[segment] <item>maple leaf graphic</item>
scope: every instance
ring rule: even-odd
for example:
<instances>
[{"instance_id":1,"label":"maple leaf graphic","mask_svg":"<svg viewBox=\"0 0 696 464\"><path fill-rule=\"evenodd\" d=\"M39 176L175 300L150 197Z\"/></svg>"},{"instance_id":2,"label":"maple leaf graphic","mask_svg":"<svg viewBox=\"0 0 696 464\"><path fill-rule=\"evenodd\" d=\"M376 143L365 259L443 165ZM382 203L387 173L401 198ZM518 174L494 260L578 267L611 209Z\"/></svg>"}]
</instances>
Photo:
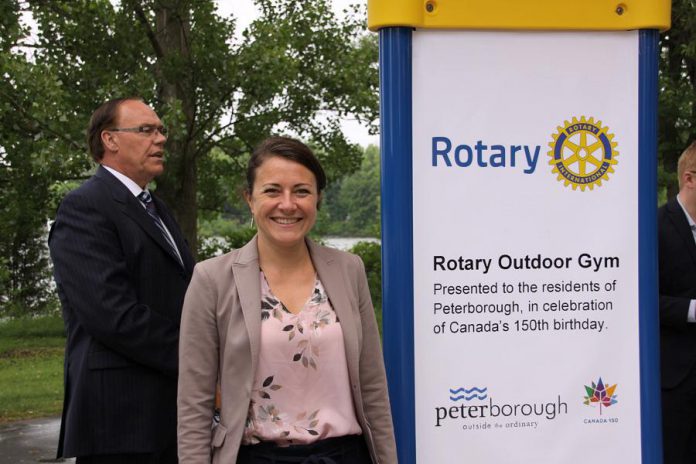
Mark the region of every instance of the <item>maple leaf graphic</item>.
<instances>
[{"instance_id":1,"label":"maple leaf graphic","mask_svg":"<svg viewBox=\"0 0 696 464\"><path fill-rule=\"evenodd\" d=\"M602 407L610 407L618 402L615 392L617 384L611 385L605 385L600 377L597 383L593 382L591 383L591 387L586 385L584 386L587 394L584 398L584 405L591 405L598 404L600 409L600 416L602 413Z\"/></svg>"}]
</instances>

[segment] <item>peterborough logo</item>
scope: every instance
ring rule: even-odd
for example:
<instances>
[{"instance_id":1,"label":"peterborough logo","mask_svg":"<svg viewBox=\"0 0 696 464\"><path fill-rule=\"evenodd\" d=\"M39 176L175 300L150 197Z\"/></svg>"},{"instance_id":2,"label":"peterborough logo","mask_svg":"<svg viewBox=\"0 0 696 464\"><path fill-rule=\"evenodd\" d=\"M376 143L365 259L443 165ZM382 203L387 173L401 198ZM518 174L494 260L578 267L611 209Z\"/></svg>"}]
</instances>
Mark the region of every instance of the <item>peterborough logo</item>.
<instances>
[{"instance_id":1,"label":"peterborough logo","mask_svg":"<svg viewBox=\"0 0 696 464\"><path fill-rule=\"evenodd\" d=\"M594 407L599 406L600 416L602 413L602 407L610 407L618 402L615 392L617 384L609 385L604 384L600 376L598 383L592 382L590 386L584 385L587 396L584 396L584 403L585 405Z\"/></svg>"},{"instance_id":2,"label":"peterborough logo","mask_svg":"<svg viewBox=\"0 0 696 464\"><path fill-rule=\"evenodd\" d=\"M434 427L440 427L452 421L456 422L474 420L502 419L513 420L506 427L524 428L529 427L536 428L541 418L551 422L561 415L568 414L568 404L561 399L560 395L556 395L556 399L546 399L539 401L531 401L511 402L498 400L489 395L488 387L475 387L467 388L449 388L449 398L452 403L434 407Z\"/></svg>"},{"instance_id":3,"label":"peterborough logo","mask_svg":"<svg viewBox=\"0 0 696 464\"><path fill-rule=\"evenodd\" d=\"M450 400L455 401L471 401L475 399L480 400L484 400L488 397L487 392L488 388L486 387L480 388L475 386L469 389L462 387L455 389L449 388L450 396Z\"/></svg>"},{"instance_id":4,"label":"peterborough logo","mask_svg":"<svg viewBox=\"0 0 696 464\"><path fill-rule=\"evenodd\" d=\"M609 133L608 127L602 127L602 122L591 117L587 119L582 115L579 120L574 116L571 122L565 121L563 127L559 126L556 133L552 134L553 140L549 145L551 149L548 153L550 159L549 164L553 166L552 173L558 174L557 181L563 181L565 186L571 186L574 191L579 187L583 192L588 186L591 191L595 185L602 186L602 180L609 181L609 174L616 172L613 167L618 163L616 158L619 154L616 150L617 143L613 141L614 135Z\"/></svg>"}]
</instances>

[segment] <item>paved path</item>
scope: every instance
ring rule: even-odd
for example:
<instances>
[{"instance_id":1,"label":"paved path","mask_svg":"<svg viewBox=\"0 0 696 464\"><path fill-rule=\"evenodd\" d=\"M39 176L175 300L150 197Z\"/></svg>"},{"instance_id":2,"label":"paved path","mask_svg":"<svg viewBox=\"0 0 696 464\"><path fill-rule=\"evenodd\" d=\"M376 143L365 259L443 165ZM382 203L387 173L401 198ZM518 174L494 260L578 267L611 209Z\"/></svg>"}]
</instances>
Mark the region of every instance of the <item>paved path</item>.
<instances>
[{"instance_id":1,"label":"paved path","mask_svg":"<svg viewBox=\"0 0 696 464\"><path fill-rule=\"evenodd\" d=\"M0 424L0 464L25 464L48 463L74 463L74 459L55 459L56 449L60 426L60 418L48 418L22 421L5 424Z\"/></svg>"}]
</instances>

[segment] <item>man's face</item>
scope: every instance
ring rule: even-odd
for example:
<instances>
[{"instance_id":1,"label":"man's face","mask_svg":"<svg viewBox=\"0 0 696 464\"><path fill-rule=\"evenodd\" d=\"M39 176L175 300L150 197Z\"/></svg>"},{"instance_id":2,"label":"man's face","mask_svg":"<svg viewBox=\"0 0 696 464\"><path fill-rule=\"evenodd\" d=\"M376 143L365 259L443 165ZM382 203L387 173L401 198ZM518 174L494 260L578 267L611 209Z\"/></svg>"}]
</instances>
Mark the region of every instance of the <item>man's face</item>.
<instances>
[{"instance_id":1,"label":"man's face","mask_svg":"<svg viewBox=\"0 0 696 464\"><path fill-rule=\"evenodd\" d=\"M150 134L137 132L115 131L104 130L102 134L102 139L105 149L103 164L117 170L131 179L142 188L155 177L160 175L164 170L164 145L167 138L157 130ZM135 100L127 100L119 105L117 118L114 127L121 128L136 128L142 126L162 127L162 123L156 113L145 103Z\"/></svg>"}]
</instances>

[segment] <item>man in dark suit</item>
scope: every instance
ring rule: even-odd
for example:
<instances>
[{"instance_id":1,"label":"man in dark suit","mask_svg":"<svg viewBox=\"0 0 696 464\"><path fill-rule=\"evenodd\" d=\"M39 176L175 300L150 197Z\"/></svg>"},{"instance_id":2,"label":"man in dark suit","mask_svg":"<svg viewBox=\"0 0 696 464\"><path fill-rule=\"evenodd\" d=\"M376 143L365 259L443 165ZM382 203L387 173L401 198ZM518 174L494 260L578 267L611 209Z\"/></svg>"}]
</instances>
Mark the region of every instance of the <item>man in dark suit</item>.
<instances>
[{"instance_id":1,"label":"man in dark suit","mask_svg":"<svg viewBox=\"0 0 696 464\"><path fill-rule=\"evenodd\" d=\"M696 221L696 141L683 152L678 161L679 191L678 196L659 209L658 215L659 235L659 276L660 298L661 362L663 433L665 464L696 463Z\"/></svg>"},{"instance_id":2,"label":"man in dark suit","mask_svg":"<svg viewBox=\"0 0 696 464\"><path fill-rule=\"evenodd\" d=\"M143 196L149 182L164 171L165 131L156 113L140 99L130 98L107 101L93 113L88 131L90 151L99 166L94 176L66 196L60 206L49 236L49 246L67 334L65 361L65 393L58 456L77 457L77 464L146 463L176 463L176 403L179 325L183 300L194 263L179 227L163 203L154 197Z\"/></svg>"}]
</instances>

